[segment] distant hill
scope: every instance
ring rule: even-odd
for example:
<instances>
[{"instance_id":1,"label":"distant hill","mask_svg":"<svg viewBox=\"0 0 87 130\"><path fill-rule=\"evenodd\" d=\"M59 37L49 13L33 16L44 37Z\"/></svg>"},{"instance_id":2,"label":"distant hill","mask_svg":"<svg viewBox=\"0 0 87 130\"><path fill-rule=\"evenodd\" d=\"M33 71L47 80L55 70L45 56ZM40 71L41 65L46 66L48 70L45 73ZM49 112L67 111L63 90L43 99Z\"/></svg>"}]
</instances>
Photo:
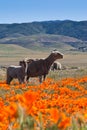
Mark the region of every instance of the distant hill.
<instances>
[{"instance_id":1,"label":"distant hill","mask_svg":"<svg viewBox=\"0 0 87 130\"><path fill-rule=\"evenodd\" d=\"M44 48L42 49L51 48L59 48L59 47L63 49L65 46L68 50L72 50L87 51L87 21L78 21L80 22L68 20L62 21L57 20L55 21L45 21L39 22L25 23L17 24L19 23L9 24L0 24L0 43L3 44L17 44L24 47L32 49L39 49Z\"/></svg>"},{"instance_id":2,"label":"distant hill","mask_svg":"<svg viewBox=\"0 0 87 130\"><path fill-rule=\"evenodd\" d=\"M80 39L86 41L87 41L87 21L82 21L76 22L78 21L72 21L68 20L62 21L57 20L55 21L48 21L38 22L26 23L16 24L18 23L10 24L0 24L0 38L10 37L14 36L16 36L14 37L22 35L26 36L36 34L50 34L63 35L78 38L76 39Z\"/></svg>"},{"instance_id":3,"label":"distant hill","mask_svg":"<svg viewBox=\"0 0 87 130\"><path fill-rule=\"evenodd\" d=\"M50 50L54 50L52 49L58 48L58 49L63 51L61 52L65 51L63 52L70 51L87 51L87 43L78 39L71 37L60 35L44 34L39 34L37 35L24 36L14 37L8 37L0 39L0 43L3 44L15 44L23 47L28 48L32 50L39 51L37 50L47 51L48 49Z\"/></svg>"}]
</instances>

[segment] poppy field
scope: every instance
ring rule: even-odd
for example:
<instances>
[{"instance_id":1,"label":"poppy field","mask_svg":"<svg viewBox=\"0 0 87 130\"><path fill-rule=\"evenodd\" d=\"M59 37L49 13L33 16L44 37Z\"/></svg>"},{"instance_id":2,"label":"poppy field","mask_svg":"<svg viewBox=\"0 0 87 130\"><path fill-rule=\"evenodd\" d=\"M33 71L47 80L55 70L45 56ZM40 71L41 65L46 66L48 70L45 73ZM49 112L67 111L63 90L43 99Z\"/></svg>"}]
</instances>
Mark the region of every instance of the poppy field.
<instances>
[{"instance_id":1,"label":"poppy field","mask_svg":"<svg viewBox=\"0 0 87 130\"><path fill-rule=\"evenodd\" d=\"M18 82L12 82L11 85L7 85L4 80L0 80L0 130L86 130L87 128L87 76L82 76L84 77L72 78L74 77L63 78L59 80L56 81L51 78L47 78L43 83L37 85L33 84L18 84Z\"/></svg>"}]
</instances>

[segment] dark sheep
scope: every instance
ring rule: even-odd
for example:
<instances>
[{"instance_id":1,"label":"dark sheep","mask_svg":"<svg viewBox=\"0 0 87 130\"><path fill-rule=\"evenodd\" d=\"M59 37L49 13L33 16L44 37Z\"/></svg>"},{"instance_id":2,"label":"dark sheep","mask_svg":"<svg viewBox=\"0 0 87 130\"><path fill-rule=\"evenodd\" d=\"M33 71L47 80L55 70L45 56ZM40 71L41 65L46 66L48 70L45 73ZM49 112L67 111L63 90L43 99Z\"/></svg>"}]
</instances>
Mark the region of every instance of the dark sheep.
<instances>
[{"instance_id":1,"label":"dark sheep","mask_svg":"<svg viewBox=\"0 0 87 130\"><path fill-rule=\"evenodd\" d=\"M31 62L41 60L39 59L33 59L25 58L25 60L24 60L26 63L26 76L27 74L27 67ZM42 76L39 76L39 82L42 78Z\"/></svg>"},{"instance_id":2,"label":"dark sheep","mask_svg":"<svg viewBox=\"0 0 87 130\"><path fill-rule=\"evenodd\" d=\"M28 64L29 64L36 59L30 59L26 58L24 61Z\"/></svg>"},{"instance_id":3,"label":"dark sheep","mask_svg":"<svg viewBox=\"0 0 87 130\"><path fill-rule=\"evenodd\" d=\"M40 84L42 81L42 75L43 77L43 82L45 80L46 76L47 75L49 71L51 66L55 60L63 58L63 54L62 54L56 50L52 51L52 53L45 59L41 59L34 61L32 61L29 65L28 63L27 72L27 80L26 78L27 82L30 77L35 77L39 76L40 78Z\"/></svg>"},{"instance_id":4,"label":"dark sheep","mask_svg":"<svg viewBox=\"0 0 87 130\"><path fill-rule=\"evenodd\" d=\"M10 84L11 81L15 78L17 78L18 79L20 84L23 83L24 83L25 75L25 71L26 65L25 61L20 61L19 66L9 66L7 69L7 78L6 83L9 84Z\"/></svg>"}]
</instances>

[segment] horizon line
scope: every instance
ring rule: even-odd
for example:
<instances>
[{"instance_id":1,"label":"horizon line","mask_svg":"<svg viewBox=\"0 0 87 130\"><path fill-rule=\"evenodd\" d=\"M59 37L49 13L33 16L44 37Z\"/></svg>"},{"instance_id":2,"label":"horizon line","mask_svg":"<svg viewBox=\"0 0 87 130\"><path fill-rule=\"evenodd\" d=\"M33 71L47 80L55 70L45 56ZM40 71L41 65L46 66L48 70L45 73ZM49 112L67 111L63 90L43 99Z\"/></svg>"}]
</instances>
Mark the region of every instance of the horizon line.
<instances>
[{"instance_id":1,"label":"horizon line","mask_svg":"<svg viewBox=\"0 0 87 130\"><path fill-rule=\"evenodd\" d=\"M87 20L76 20L66 19L64 20L36 20L28 22L29 21L23 22L2 22L4 23L1 22L0 24L19 24L28 23L41 22L48 22L61 21L66 21L79 22L87 21Z\"/></svg>"}]
</instances>

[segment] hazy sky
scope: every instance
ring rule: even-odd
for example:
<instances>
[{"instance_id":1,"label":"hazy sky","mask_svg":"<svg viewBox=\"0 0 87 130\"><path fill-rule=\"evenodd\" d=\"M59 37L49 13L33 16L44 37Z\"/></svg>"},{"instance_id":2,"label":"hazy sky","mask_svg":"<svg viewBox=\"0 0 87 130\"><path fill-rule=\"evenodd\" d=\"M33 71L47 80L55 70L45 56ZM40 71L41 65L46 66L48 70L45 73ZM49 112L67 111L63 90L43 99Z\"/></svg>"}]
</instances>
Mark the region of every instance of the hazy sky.
<instances>
[{"instance_id":1,"label":"hazy sky","mask_svg":"<svg viewBox=\"0 0 87 130\"><path fill-rule=\"evenodd\" d=\"M69 20L80 21L87 20L87 0L0 0L0 23L22 23L27 22L40 21L57 20Z\"/></svg>"}]
</instances>

